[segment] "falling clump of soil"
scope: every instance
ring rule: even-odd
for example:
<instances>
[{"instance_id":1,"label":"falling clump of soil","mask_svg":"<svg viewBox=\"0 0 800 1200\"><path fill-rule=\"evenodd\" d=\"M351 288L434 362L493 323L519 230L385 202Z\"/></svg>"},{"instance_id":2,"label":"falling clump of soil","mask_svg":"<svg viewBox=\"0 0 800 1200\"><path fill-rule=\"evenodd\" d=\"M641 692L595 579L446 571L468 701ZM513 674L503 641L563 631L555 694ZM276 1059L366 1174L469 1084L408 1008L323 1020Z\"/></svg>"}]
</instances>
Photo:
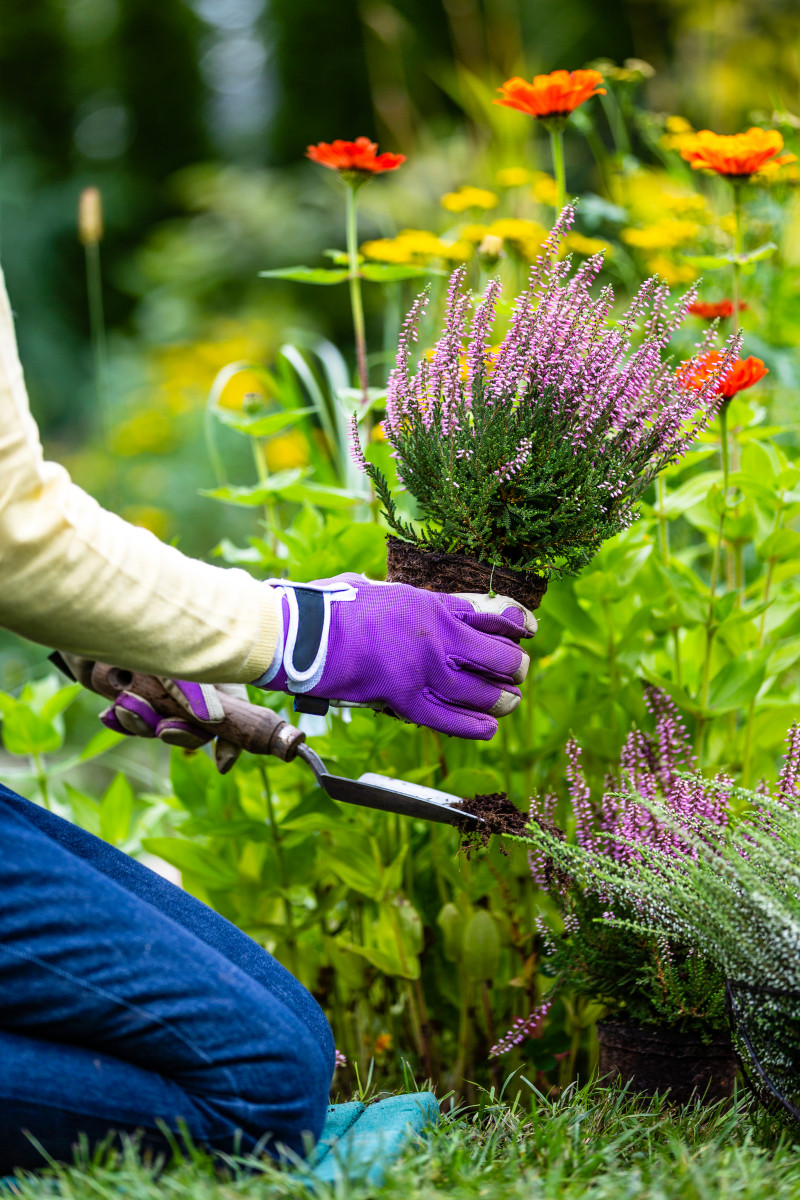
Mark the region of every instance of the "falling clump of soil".
<instances>
[{"instance_id":1,"label":"falling clump of soil","mask_svg":"<svg viewBox=\"0 0 800 1200\"><path fill-rule=\"evenodd\" d=\"M469 861L473 851L480 846L486 847L492 835L510 835L518 837L524 836L529 818L527 814L520 811L508 798L506 793L492 793L494 794L477 795L473 798L463 800L460 805L454 805L465 812L483 819L483 824L477 827L471 823L465 823L461 827L461 840L460 849ZM501 847L503 853L508 854L508 851Z\"/></svg>"}]
</instances>

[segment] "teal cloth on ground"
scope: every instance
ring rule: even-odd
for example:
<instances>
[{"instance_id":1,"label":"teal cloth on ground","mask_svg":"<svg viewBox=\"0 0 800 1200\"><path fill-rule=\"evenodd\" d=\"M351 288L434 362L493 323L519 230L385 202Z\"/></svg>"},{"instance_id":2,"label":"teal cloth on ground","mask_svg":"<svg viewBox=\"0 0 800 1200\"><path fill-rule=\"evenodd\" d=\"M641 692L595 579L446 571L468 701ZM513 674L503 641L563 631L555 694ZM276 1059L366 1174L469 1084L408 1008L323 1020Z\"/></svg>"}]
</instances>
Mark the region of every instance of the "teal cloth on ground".
<instances>
[{"instance_id":1,"label":"teal cloth on ground","mask_svg":"<svg viewBox=\"0 0 800 1200\"><path fill-rule=\"evenodd\" d=\"M412 1139L437 1122L439 1115L438 1101L431 1092L416 1092L390 1097L367 1106L357 1101L330 1105L320 1140L302 1169L308 1173L309 1181L334 1184L344 1180L363 1182L377 1187L383 1183L386 1166L400 1155ZM0 1178L0 1192L5 1190L11 1195L14 1182L12 1177Z\"/></svg>"},{"instance_id":2,"label":"teal cloth on ground","mask_svg":"<svg viewBox=\"0 0 800 1200\"><path fill-rule=\"evenodd\" d=\"M384 1180L386 1166L400 1155L412 1139L438 1120L439 1106L435 1096L427 1091L390 1097L367 1106L354 1102L331 1106L318 1144L309 1160L310 1179L333 1185L343 1180L366 1182L372 1186L380 1186Z\"/></svg>"}]
</instances>

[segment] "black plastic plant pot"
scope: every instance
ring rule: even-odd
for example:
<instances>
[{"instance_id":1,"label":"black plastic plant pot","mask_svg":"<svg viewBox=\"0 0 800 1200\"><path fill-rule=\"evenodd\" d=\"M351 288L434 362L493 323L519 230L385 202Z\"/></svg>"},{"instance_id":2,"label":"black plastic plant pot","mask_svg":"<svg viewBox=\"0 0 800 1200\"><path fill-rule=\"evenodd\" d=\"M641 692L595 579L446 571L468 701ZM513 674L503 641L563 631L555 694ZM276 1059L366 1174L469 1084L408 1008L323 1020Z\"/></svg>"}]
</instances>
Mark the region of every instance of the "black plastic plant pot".
<instances>
[{"instance_id":1,"label":"black plastic plant pot","mask_svg":"<svg viewBox=\"0 0 800 1200\"><path fill-rule=\"evenodd\" d=\"M631 1093L647 1096L668 1093L670 1101L683 1106L698 1098L708 1103L732 1097L738 1062L729 1038L725 1036L718 1036L710 1042L704 1042L699 1034L682 1032L669 1025L648 1025L629 1020L609 1019L597 1025L599 1048L599 1077L612 1080L618 1078L629 1087Z\"/></svg>"},{"instance_id":2,"label":"black plastic plant pot","mask_svg":"<svg viewBox=\"0 0 800 1200\"><path fill-rule=\"evenodd\" d=\"M532 610L538 608L547 588L547 580L531 572L516 572L507 568L495 567L467 556L422 550L391 535L387 540L387 579L391 582L399 582L442 593L466 592L484 594L491 592L508 596Z\"/></svg>"},{"instance_id":3,"label":"black plastic plant pot","mask_svg":"<svg viewBox=\"0 0 800 1200\"><path fill-rule=\"evenodd\" d=\"M800 991L786 990L729 979L726 983L726 1002L734 1049L738 1057L746 1084L762 1106L773 1114L784 1114L800 1126Z\"/></svg>"}]
</instances>

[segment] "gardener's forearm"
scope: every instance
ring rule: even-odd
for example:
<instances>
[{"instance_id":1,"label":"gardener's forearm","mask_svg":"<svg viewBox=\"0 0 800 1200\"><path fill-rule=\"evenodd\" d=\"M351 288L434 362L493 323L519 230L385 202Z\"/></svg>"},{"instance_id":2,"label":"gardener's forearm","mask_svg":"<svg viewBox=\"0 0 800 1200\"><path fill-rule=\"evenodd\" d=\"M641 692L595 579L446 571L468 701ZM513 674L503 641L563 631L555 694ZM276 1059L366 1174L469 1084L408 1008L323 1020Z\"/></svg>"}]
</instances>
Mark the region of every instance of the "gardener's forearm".
<instances>
[{"instance_id":1,"label":"gardener's forearm","mask_svg":"<svg viewBox=\"0 0 800 1200\"><path fill-rule=\"evenodd\" d=\"M225 570L191 559L105 510L72 483L63 467L44 462L36 426L29 410L7 296L0 274L0 625L38 642L119 665L184 678L211 681L250 681L261 675L271 662L277 638L278 613L273 590L239 570Z\"/></svg>"}]
</instances>

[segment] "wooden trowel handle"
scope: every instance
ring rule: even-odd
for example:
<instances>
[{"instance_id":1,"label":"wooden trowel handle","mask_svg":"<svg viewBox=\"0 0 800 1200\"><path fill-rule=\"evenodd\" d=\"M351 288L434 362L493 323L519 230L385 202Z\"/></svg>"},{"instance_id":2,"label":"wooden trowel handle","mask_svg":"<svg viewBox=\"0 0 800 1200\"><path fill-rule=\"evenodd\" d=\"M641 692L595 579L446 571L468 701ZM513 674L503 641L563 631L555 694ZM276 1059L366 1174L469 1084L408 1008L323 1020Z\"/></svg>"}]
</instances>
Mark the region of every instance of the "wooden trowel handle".
<instances>
[{"instance_id":1,"label":"wooden trowel handle","mask_svg":"<svg viewBox=\"0 0 800 1200\"><path fill-rule=\"evenodd\" d=\"M254 754L272 754L285 761L295 759L299 745L305 741L305 734L270 710L218 692L225 714L223 720L218 722L205 722L192 716L191 721L207 730L211 735L219 737ZM112 701L123 691L131 691L149 702L160 716L189 720L187 712L167 691L156 677L95 662L91 670L90 685L92 690Z\"/></svg>"}]
</instances>

